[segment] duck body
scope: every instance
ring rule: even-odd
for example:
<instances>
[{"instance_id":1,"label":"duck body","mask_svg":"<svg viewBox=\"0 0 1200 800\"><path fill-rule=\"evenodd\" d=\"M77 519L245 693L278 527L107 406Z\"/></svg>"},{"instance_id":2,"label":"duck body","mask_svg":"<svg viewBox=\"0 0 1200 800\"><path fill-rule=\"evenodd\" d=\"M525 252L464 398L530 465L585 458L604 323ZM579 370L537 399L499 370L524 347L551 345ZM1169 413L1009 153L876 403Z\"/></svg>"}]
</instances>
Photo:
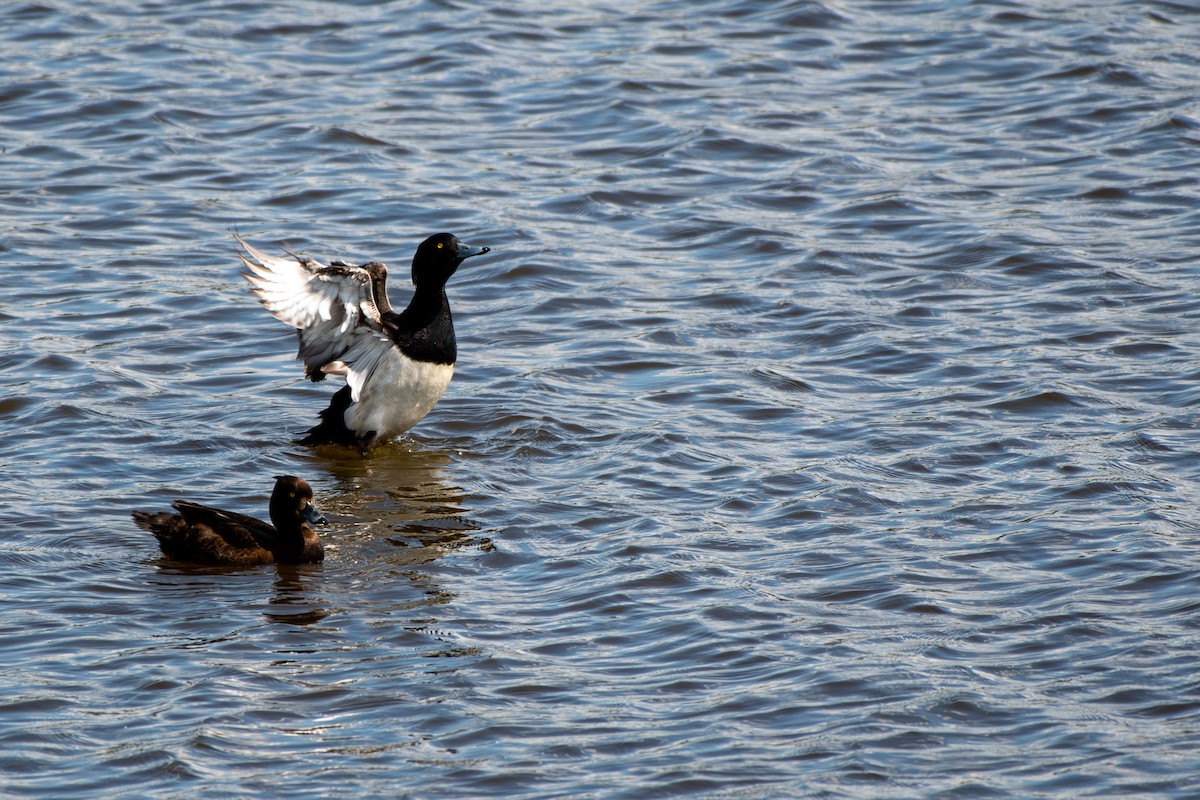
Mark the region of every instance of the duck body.
<instances>
[{"instance_id":1,"label":"duck body","mask_svg":"<svg viewBox=\"0 0 1200 800\"><path fill-rule=\"evenodd\" d=\"M294 476L277 476L270 504L271 524L252 517L185 501L176 501L172 505L178 513L133 511L132 518L138 526L154 534L164 555L172 560L208 565L249 566L273 563L291 564L321 562L324 556L323 547L313 526L327 521L315 508L311 488L307 482Z\"/></svg>"},{"instance_id":2,"label":"duck body","mask_svg":"<svg viewBox=\"0 0 1200 800\"><path fill-rule=\"evenodd\" d=\"M387 295L387 266L377 261L357 266L336 260L327 265L308 258L269 256L235 235L253 292L272 315L297 329L299 340L298 358L304 362L307 377L315 382L329 375L341 375L347 380L301 443L313 445L332 443L356 446L364 450L402 434L430 412L450 383L457 357L456 339L445 284L464 259L491 250L466 246L450 233L431 236L417 248L411 272L416 289L405 311L394 313Z\"/></svg>"}]
</instances>

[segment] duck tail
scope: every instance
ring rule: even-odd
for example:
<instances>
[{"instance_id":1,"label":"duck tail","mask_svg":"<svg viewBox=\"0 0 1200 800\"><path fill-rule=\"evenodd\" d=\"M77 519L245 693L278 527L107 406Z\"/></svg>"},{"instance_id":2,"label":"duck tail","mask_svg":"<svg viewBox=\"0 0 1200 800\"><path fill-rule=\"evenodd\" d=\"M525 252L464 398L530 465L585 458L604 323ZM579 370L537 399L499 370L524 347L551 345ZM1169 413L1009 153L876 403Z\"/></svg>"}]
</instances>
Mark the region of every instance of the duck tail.
<instances>
[{"instance_id":1,"label":"duck tail","mask_svg":"<svg viewBox=\"0 0 1200 800\"><path fill-rule=\"evenodd\" d=\"M153 533L157 536L168 526L173 516L172 514L165 512L148 512L135 510L131 512L131 516L136 525L146 531Z\"/></svg>"},{"instance_id":2,"label":"duck tail","mask_svg":"<svg viewBox=\"0 0 1200 800\"><path fill-rule=\"evenodd\" d=\"M136 510L131 512L131 517L137 526L153 534L159 544L163 554L169 557L176 557L176 545L180 538L186 537L187 525L181 517L167 512L149 512Z\"/></svg>"}]
</instances>

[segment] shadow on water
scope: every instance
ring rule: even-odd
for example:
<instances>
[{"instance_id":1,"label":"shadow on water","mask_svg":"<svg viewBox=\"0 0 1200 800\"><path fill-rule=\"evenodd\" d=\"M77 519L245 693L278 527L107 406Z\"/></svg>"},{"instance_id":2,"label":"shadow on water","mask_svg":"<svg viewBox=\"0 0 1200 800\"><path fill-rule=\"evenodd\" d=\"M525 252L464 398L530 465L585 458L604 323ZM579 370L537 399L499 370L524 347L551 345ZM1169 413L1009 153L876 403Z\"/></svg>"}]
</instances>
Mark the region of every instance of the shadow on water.
<instances>
[{"instance_id":1,"label":"shadow on water","mask_svg":"<svg viewBox=\"0 0 1200 800\"><path fill-rule=\"evenodd\" d=\"M164 592L187 594L189 598L181 602L180 595L172 594L167 606L189 609L184 618L196 617L197 609L207 608L201 615L211 621L221 603L251 607L265 603L264 616L271 621L295 625L310 625L326 619L333 612L317 590L324 585L322 564L291 565L219 566L195 565L159 558L156 579L152 582ZM269 595L265 597L265 577L273 569L274 576Z\"/></svg>"}]
</instances>

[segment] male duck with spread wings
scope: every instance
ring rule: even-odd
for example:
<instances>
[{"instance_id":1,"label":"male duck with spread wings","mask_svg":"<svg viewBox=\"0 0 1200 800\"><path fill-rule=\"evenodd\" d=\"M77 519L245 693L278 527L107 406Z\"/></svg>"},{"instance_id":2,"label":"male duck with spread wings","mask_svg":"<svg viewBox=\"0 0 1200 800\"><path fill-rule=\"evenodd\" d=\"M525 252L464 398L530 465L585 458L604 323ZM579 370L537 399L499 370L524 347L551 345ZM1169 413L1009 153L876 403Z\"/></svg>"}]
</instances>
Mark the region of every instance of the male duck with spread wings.
<instances>
[{"instance_id":1,"label":"male duck with spread wings","mask_svg":"<svg viewBox=\"0 0 1200 800\"><path fill-rule=\"evenodd\" d=\"M413 297L404 312L394 313L386 292L387 267L378 261L355 266L338 260L326 265L306 257L275 257L256 249L234 234L244 252L239 252L255 295L274 317L296 328L299 338L298 358L304 362L307 377L315 383L329 374L345 376L347 385L333 395L329 407L320 413L321 420L300 443L314 445L333 443L356 446L364 450L398 436L424 417L438 401L451 380L458 350L445 285L465 258L489 252L490 248L469 247L449 233L431 236L418 247L412 263Z\"/></svg>"}]
</instances>

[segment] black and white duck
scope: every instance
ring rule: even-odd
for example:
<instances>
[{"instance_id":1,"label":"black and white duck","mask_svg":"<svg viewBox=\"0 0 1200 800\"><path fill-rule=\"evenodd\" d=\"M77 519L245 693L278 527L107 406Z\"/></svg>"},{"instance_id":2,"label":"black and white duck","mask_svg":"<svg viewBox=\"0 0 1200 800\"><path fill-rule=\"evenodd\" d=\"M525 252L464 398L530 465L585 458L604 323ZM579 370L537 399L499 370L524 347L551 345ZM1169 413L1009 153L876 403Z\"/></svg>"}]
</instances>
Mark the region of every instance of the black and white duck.
<instances>
[{"instance_id":1,"label":"black and white duck","mask_svg":"<svg viewBox=\"0 0 1200 800\"><path fill-rule=\"evenodd\" d=\"M451 381L458 352L445 284L465 259L491 251L488 247L469 247L447 232L428 237L417 249L412 262L413 297L402 313L393 312L387 293L387 267L379 261L357 265L335 260L326 265L308 257L268 255L233 234L244 251L238 253L250 272L245 275L255 295L273 316L297 329L299 340L298 358L304 362L307 377L316 383L329 375L344 375L347 384L334 394L318 425L309 430L300 443L314 445L333 443L368 448L400 436L430 412Z\"/></svg>"}]
</instances>

